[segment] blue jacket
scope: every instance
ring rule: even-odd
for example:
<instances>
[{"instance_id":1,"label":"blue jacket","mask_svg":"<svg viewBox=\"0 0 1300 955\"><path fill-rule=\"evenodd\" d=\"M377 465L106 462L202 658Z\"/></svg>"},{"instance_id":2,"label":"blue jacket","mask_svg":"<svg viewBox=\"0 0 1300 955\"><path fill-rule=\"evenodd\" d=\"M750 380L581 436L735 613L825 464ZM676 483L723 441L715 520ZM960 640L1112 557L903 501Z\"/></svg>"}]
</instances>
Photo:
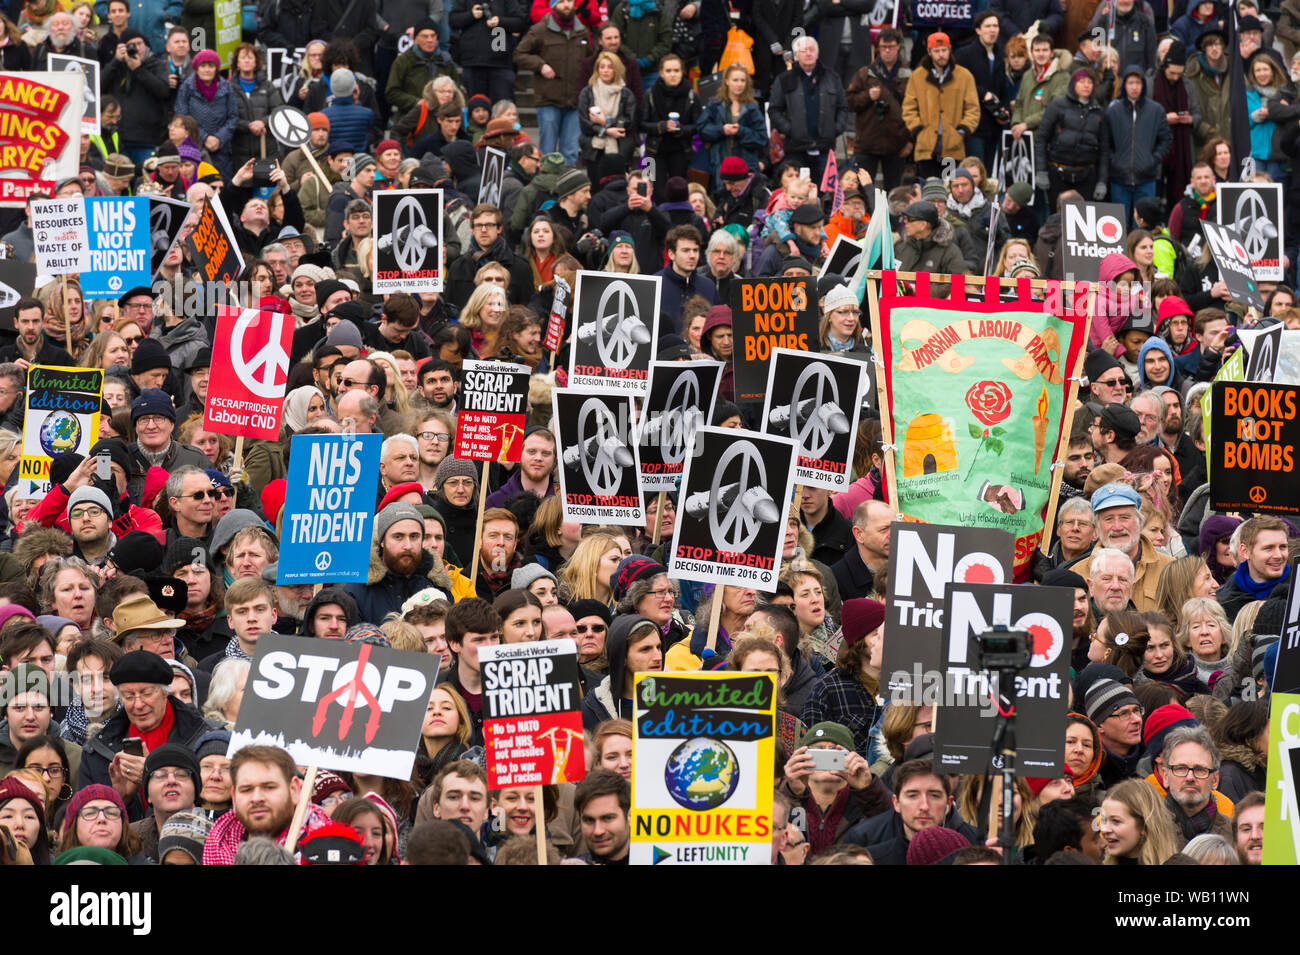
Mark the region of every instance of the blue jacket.
<instances>
[{"instance_id":1,"label":"blue jacket","mask_svg":"<svg viewBox=\"0 0 1300 955\"><path fill-rule=\"evenodd\" d=\"M1140 348L1138 362L1139 390L1153 387L1155 383L1148 382L1145 376L1144 367L1145 358L1148 352L1154 349L1163 352L1170 364L1170 377L1163 385L1170 386L1178 374L1177 368L1170 347L1158 336L1151 336Z\"/></svg>"},{"instance_id":2,"label":"blue jacket","mask_svg":"<svg viewBox=\"0 0 1300 955\"><path fill-rule=\"evenodd\" d=\"M347 100L341 102L333 100L322 112L330 121L330 149L345 148L358 152L366 151L368 144L368 135L370 127L374 120L374 114L369 108Z\"/></svg>"},{"instance_id":3,"label":"blue jacket","mask_svg":"<svg viewBox=\"0 0 1300 955\"><path fill-rule=\"evenodd\" d=\"M128 0L129 8L129 26L141 32L155 54L161 54L164 48L166 32L165 22L179 23L183 9L183 0ZM101 23L107 23L107 0L95 0L94 9ZM216 45L214 40L208 45Z\"/></svg>"},{"instance_id":4,"label":"blue jacket","mask_svg":"<svg viewBox=\"0 0 1300 955\"><path fill-rule=\"evenodd\" d=\"M202 138L214 135L220 142L220 148L214 152L210 150L213 165L221 172L227 183L233 175L233 141L239 122L239 105L234 89L228 81L219 78L216 93L212 101L208 102L197 88L197 74L192 74L183 81L178 89L175 106L175 115L191 115L198 124Z\"/></svg>"},{"instance_id":5,"label":"blue jacket","mask_svg":"<svg viewBox=\"0 0 1300 955\"><path fill-rule=\"evenodd\" d=\"M758 174L760 157L768 145L769 139L763 113L756 103L747 104L742 111L739 120L739 133L735 136L726 136L723 132L723 127L730 122L729 106L718 100L714 100L705 107L697 124L696 131L701 141L708 146L709 154L709 167L713 175L712 192L722 189L722 183L718 171L723 159L735 154L745 161L751 172Z\"/></svg>"},{"instance_id":6,"label":"blue jacket","mask_svg":"<svg viewBox=\"0 0 1300 955\"><path fill-rule=\"evenodd\" d=\"M1139 67L1129 66L1120 82L1121 89L1119 98L1111 102L1106 111L1106 129L1110 150L1110 182L1130 186L1134 186L1154 181L1164 160L1169 154L1172 143L1172 136L1163 107L1148 98L1145 74ZM1143 82L1142 93L1136 101L1129 101L1122 88L1130 74L1138 76Z\"/></svg>"}]
</instances>

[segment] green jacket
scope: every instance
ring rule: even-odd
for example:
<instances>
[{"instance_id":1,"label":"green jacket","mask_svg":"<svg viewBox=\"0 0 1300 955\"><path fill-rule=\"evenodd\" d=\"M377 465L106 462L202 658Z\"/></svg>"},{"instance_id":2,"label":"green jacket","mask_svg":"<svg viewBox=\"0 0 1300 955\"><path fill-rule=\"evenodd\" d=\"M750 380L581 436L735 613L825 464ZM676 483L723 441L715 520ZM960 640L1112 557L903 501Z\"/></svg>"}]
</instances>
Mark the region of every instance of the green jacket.
<instances>
[{"instance_id":1,"label":"green jacket","mask_svg":"<svg viewBox=\"0 0 1300 955\"><path fill-rule=\"evenodd\" d=\"M1227 138L1230 134L1230 78L1225 74L1216 74L1209 72L1202 53L1188 58L1185 75L1198 97L1201 109L1201 121L1194 131L1194 143L1198 152L1211 139L1221 136ZM1225 56L1225 71L1227 66L1227 61Z\"/></svg>"},{"instance_id":2,"label":"green jacket","mask_svg":"<svg viewBox=\"0 0 1300 955\"><path fill-rule=\"evenodd\" d=\"M537 207L548 197L554 197L559 178L566 170L563 157L558 154L552 154L555 158L545 157L538 172L520 191L515 201L508 226L509 235L521 235L531 220Z\"/></svg>"},{"instance_id":3,"label":"green jacket","mask_svg":"<svg viewBox=\"0 0 1300 955\"><path fill-rule=\"evenodd\" d=\"M672 46L674 17L661 6L649 11L639 19L631 18L627 2L621 2L615 7L611 2L610 21L620 28L622 39L622 49L636 58L643 73L657 70L660 59L670 51Z\"/></svg>"},{"instance_id":4,"label":"green jacket","mask_svg":"<svg viewBox=\"0 0 1300 955\"><path fill-rule=\"evenodd\" d=\"M1037 81L1032 65L1023 77L1012 109L1012 124L1025 123L1029 132L1035 131L1040 124L1048 104L1054 99L1067 94L1069 89L1071 54L1064 50L1054 50L1056 59L1050 63L1043 79Z\"/></svg>"},{"instance_id":5,"label":"green jacket","mask_svg":"<svg viewBox=\"0 0 1300 955\"><path fill-rule=\"evenodd\" d=\"M460 71L450 62L433 62L417 57L418 48L413 46L395 58L385 89L385 97L390 107L397 116L401 116L419 104L424 86L440 75L448 75L460 85Z\"/></svg>"}]
</instances>

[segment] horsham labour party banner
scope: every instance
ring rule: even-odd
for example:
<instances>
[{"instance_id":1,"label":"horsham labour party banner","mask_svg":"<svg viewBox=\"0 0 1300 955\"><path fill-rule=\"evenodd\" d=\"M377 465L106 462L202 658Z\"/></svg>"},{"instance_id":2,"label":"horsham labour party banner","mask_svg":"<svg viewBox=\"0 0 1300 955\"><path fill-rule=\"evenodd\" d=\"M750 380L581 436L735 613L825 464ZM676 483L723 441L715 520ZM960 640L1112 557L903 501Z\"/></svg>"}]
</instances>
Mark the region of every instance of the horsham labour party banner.
<instances>
[{"instance_id":1,"label":"horsham labour party banner","mask_svg":"<svg viewBox=\"0 0 1300 955\"><path fill-rule=\"evenodd\" d=\"M899 295L893 271L882 274L882 292L873 320L873 337L881 358L880 400L886 445L892 445L891 506L908 520L1005 530L1015 536L1015 579L1027 577L1030 559L1042 536L1061 430L1068 414L1070 380L1087 340L1087 323L1081 290L1077 310L1064 302L1059 286L1048 285L1045 302L1032 299L1028 281L1018 282L1015 301L999 302L998 282L988 282L984 301L965 301L963 276L952 276L951 299L932 297L928 274L918 275L915 295Z\"/></svg>"}]
</instances>

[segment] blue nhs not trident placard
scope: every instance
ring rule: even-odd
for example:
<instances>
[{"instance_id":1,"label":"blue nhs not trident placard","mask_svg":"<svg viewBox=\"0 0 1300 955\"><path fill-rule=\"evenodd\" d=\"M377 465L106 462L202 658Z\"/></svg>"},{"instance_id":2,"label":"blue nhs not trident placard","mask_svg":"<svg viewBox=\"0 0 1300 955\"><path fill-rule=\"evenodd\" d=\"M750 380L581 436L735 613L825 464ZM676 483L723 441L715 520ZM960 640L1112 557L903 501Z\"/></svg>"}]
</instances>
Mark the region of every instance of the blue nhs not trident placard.
<instances>
[{"instance_id":1,"label":"blue nhs not trident placard","mask_svg":"<svg viewBox=\"0 0 1300 955\"><path fill-rule=\"evenodd\" d=\"M86 201L91 270L79 277L86 298L117 298L128 289L138 286L149 286L152 281L151 255L152 243L148 197L127 196L123 197L90 197Z\"/></svg>"},{"instance_id":2,"label":"blue nhs not trident placard","mask_svg":"<svg viewBox=\"0 0 1300 955\"><path fill-rule=\"evenodd\" d=\"M292 438L277 579L278 584L367 581L382 434L299 435Z\"/></svg>"}]
</instances>

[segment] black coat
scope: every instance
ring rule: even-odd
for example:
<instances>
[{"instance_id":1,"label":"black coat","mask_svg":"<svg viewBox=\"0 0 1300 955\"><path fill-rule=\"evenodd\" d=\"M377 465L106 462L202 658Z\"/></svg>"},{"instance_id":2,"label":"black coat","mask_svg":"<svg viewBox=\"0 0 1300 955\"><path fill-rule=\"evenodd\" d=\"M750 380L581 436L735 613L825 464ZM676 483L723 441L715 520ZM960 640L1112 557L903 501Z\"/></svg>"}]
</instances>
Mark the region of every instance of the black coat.
<instances>
[{"instance_id":1,"label":"black coat","mask_svg":"<svg viewBox=\"0 0 1300 955\"><path fill-rule=\"evenodd\" d=\"M953 55L955 62L969 70L975 79L977 96L981 104L981 120L973 134L990 141L998 136L1001 128L984 104L985 94L991 92L1009 111L1017 92L1010 89L1005 68L1004 48L999 40L994 47L994 56L991 67L982 43L976 38L955 51Z\"/></svg>"},{"instance_id":2,"label":"black coat","mask_svg":"<svg viewBox=\"0 0 1300 955\"><path fill-rule=\"evenodd\" d=\"M896 810L867 818L853 826L844 836L841 843L865 846L871 854L875 865L906 865L909 843L905 834L901 816ZM957 816L954 808L942 824L956 831L973 843L977 837L976 831Z\"/></svg>"},{"instance_id":3,"label":"black coat","mask_svg":"<svg viewBox=\"0 0 1300 955\"><path fill-rule=\"evenodd\" d=\"M1104 127L1106 110L1094 99L1080 101L1072 92L1050 101L1036 131L1035 156L1041 181L1046 181L1048 162L1074 166L1095 166L1098 171L1098 182L1108 181L1110 162L1109 138Z\"/></svg>"},{"instance_id":4,"label":"black coat","mask_svg":"<svg viewBox=\"0 0 1300 955\"><path fill-rule=\"evenodd\" d=\"M83 748L76 789L93 784L113 785L108 768L112 760L121 750L129 731L130 720L124 708L119 708L97 734L87 740ZM218 727L203 718L195 708L174 699L168 699L174 714L174 726L167 740L191 748L203 734ZM128 816L132 821L143 818L145 809L142 796L127 800Z\"/></svg>"},{"instance_id":5,"label":"black coat","mask_svg":"<svg viewBox=\"0 0 1300 955\"><path fill-rule=\"evenodd\" d=\"M283 104L283 99L278 89L266 79L264 74L259 73L256 78L256 85L251 92L245 93L237 78L231 84L238 108L238 119L237 130L232 142L233 165L238 170L248 159L262 155L260 138L249 133L249 124L257 119L265 123L273 110ZM268 129L265 134L266 156L275 156L279 150L279 145Z\"/></svg>"},{"instance_id":6,"label":"black coat","mask_svg":"<svg viewBox=\"0 0 1300 955\"><path fill-rule=\"evenodd\" d=\"M503 237L485 252L478 253L473 249L465 251L453 261L448 268L447 289L444 296L449 302L459 308L464 306L475 289L474 278L479 268L493 260L505 266L510 274L508 293L510 302L525 302L530 298L533 290L531 268L523 258L509 249Z\"/></svg>"},{"instance_id":7,"label":"black coat","mask_svg":"<svg viewBox=\"0 0 1300 955\"><path fill-rule=\"evenodd\" d=\"M667 215L655 205L648 210L630 210L625 201L609 208L598 222L589 220L608 237L613 230L624 230L632 236L637 262L643 274L651 274L663 259L663 240L671 226Z\"/></svg>"},{"instance_id":8,"label":"black coat","mask_svg":"<svg viewBox=\"0 0 1300 955\"><path fill-rule=\"evenodd\" d=\"M313 0L313 10L311 22L312 37L327 40L338 38L345 38L353 42L361 56L360 71L373 76L372 52L379 36L376 18L376 0Z\"/></svg>"},{"instance_id":9,"label":"black coat","mask_svg":"<svg viewBox=\"0 0 1300 955\"><path fill-rule=\"evenodd\" d=\"M162 141L165 131L166 106L172 94L167 75L167 68L161 59L151 53L133 72L124 62L114 59L104 68L101 80L101 94L115 96L122 107L118 133L123 144L152 145Z\"/></svg>"},{"instance_id":10,"label":"black coat","mask_svg":"<svg viewBox=\"0 0 1300 955\"><path fill-rule=\"evenodd\" d=\"M671 89L660 77L643 97L640 108L639 129L646 136L646 154L678 152L689 152L692 147L692 139L702 107L698 96L685 80ZM672 133L667 132L666 126L669 114L675 112L679 114L679 130Z\"/></svg>"},{"instance_id":11,"label":"black coat","mask_svg":"<svg viewBox=\"0 0 1300 955\"><path fill-rule=\"evenodd\" d=\"M451 44L455 46L455 61L461 67L475 67L513 70L511 55L513 44L495 43L495 29L486 25L487 17L475 18L472 12L473 7L480 4L482 0L456 0L448 15L452 33ZM507 34L521 34L531 26L518 0L491 0L492 12L499 20L498 27L503 28Z\"/></svg>"},{"instance_id":12,"label":"black coat","mask_svg":"<svg viewBox=\"0 0 1300 955\"><path fill-rule=\"evenodd\" d=\"M849 130L851 121L847 106L844 86L837 74L824 69L818 64L810 80L815 84L818 103L818 121L815 129L810 129L803 88L803 70L795 68L784 73L773 83L769 108L769 118L773 127L784 137L787 153L831 148L839 135Z\"/></svg>"},{"instance_id":13,"label":"black coat","mask_svg":"<svg viewBox=\"0 0 1300 955\"><path fill-rule=\"evenodd\" d=\"M305 46L307 42L317 36L313 28L313 13L316 5L314 0L258 0L258 39L269 48L284 48L290 51Z\"/></svg>"}]
</instances>

